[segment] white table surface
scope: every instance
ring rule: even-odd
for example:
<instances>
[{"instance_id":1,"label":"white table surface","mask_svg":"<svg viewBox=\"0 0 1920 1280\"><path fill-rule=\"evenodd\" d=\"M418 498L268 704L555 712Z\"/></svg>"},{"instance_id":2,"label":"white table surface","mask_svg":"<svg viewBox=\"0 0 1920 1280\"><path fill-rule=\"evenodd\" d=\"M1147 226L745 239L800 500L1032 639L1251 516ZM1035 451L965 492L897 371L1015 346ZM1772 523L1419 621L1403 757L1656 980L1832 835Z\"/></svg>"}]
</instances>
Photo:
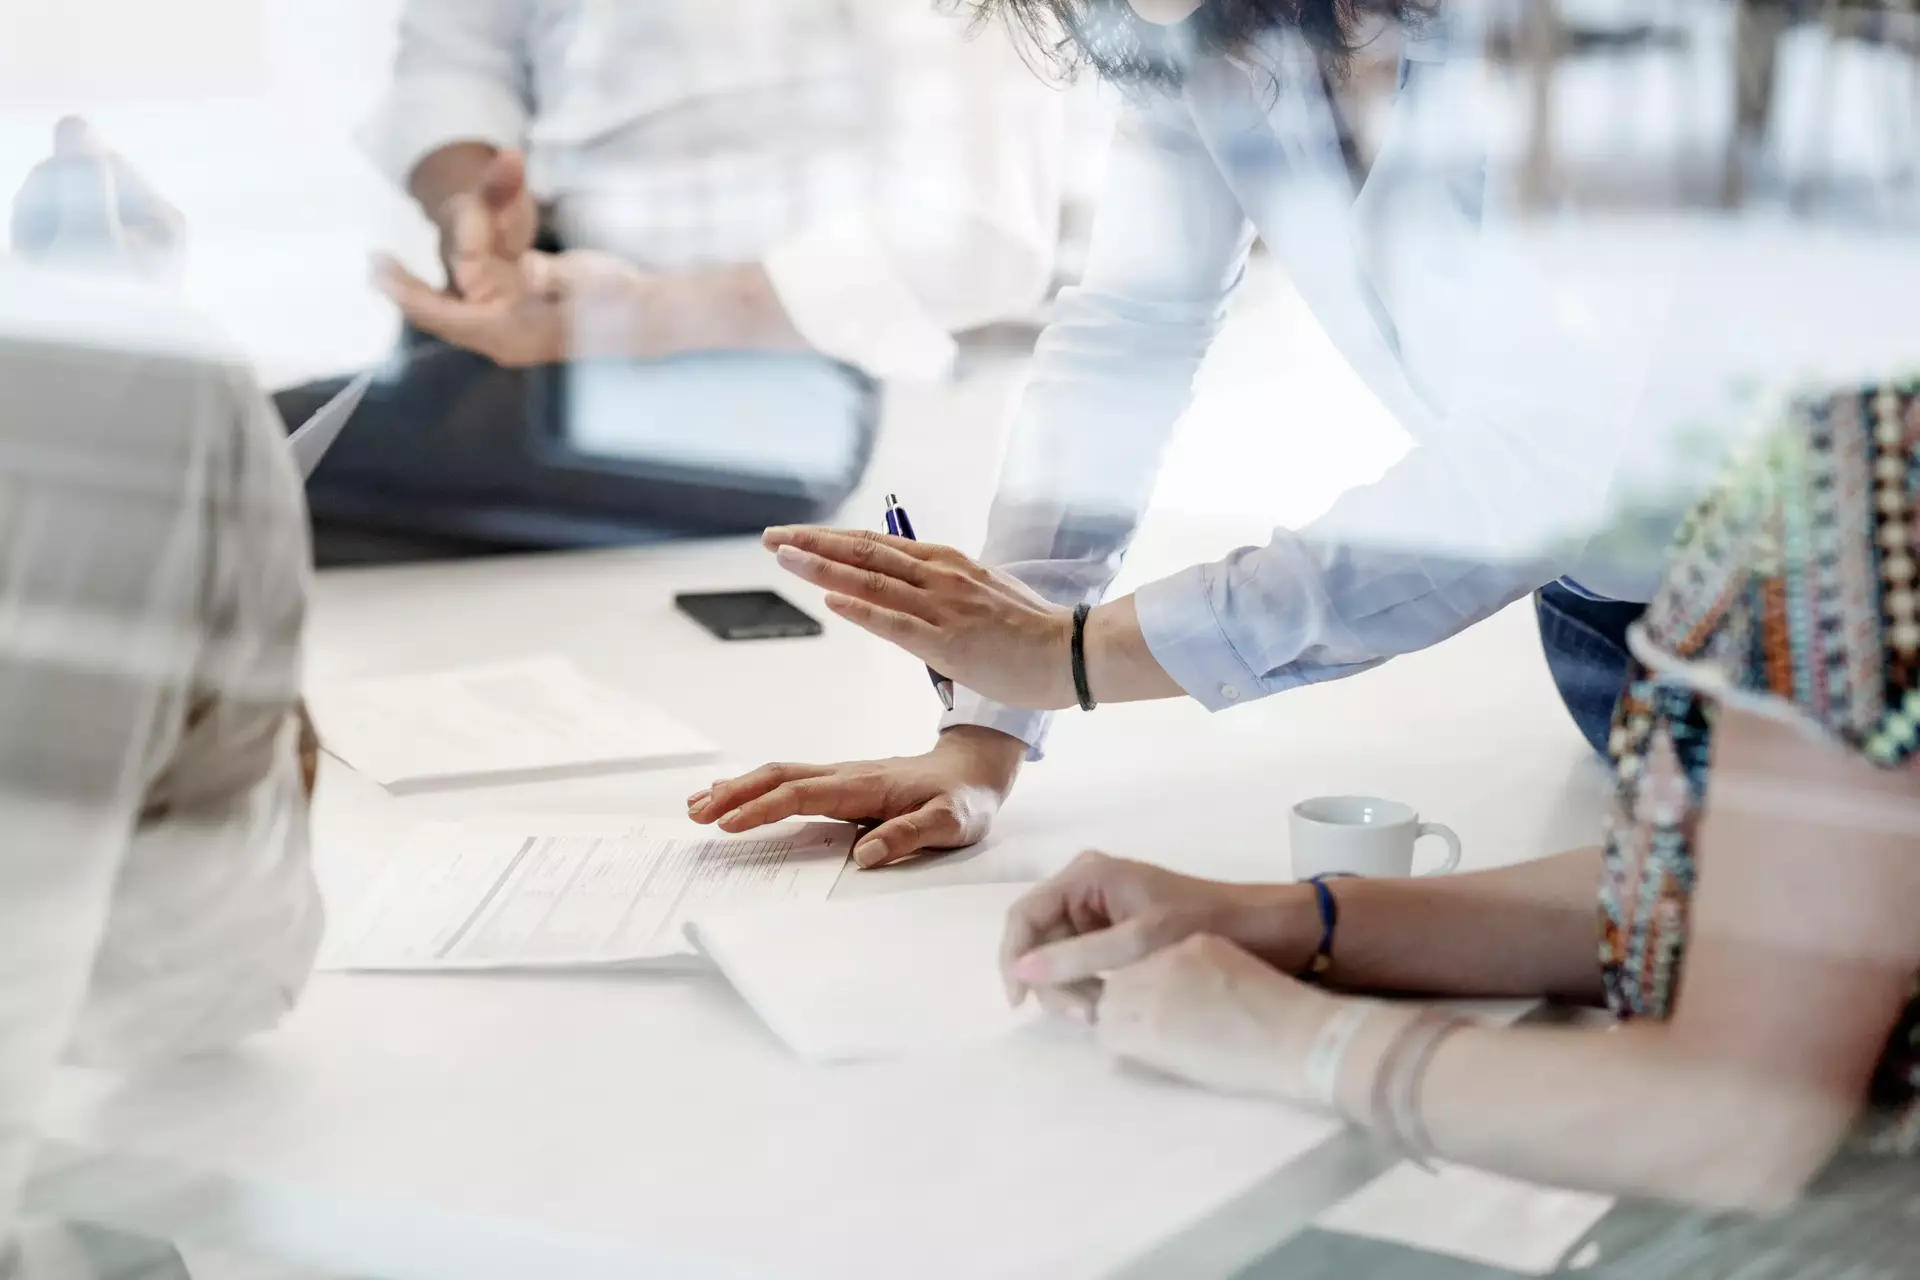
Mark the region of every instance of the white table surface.
<instances>
[{"instance_id":1,"label":"white table surface","mask_svg":"<svg viewBox=\"0 0 1920 1280\"><path fill-rule=\"evenodd\" d=\"M1276 1152L1307 1151L1330 1132L1322 1120L1145 1080L1107 1065L1076 1031L1057 1027L946 1060L821 1069L795 1062L716 977L574 978L319 976L288 1023L235 1054L133 1079L65 1072L48 1125L54 1149L87 1165L64 1192L84 1217L288 1257L330 1270L387 1276L573 1274L900 1276L1074 1275L1108 1273L1162 1245L1273 1172ZM593 677L659 703L726 747L717 765L394 798L329 760L315 811L320 873L337 919L414 822L493 807L673 814L711 778L773 759L825 760L919 750L930 740L937 707L917 664L820 611L816 592L781 577L751 540L327 575L318 586L309 665L314 679L396 673L560 651ZM880 873L848 873L838 893L879 893L956 882L1039 878L1089 846L1228 878L1285 878L1288 806L1314 794L1364 792L1404 799L1460 832L1469 868L1509 863L1593 840L1604 783L1554 695L1524 603L1444 646L1336 685L1308 688L1216 717L1180 702L1063 716L1045 762L1029 768L990 840L978 849ZM822 639L743 645L720 644L672 609L675 591L776 585L827 621ZM959 529L993 471L991 450L928 476L916 513L923 526Z\"/></svg>"}]
</instances>

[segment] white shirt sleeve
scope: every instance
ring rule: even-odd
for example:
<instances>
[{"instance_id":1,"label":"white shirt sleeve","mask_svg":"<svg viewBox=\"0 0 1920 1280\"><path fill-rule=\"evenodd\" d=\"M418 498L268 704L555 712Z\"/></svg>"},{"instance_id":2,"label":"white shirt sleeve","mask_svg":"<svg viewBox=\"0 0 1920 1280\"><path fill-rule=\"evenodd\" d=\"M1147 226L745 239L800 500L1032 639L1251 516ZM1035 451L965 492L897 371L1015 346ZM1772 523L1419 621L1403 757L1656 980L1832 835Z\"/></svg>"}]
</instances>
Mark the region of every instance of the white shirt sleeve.
<instances>
[{"instance_id":1,"label":"white shirt sleeve","mask_svg":"<svg viewBox=\"0 0 1920 1280\"><path fill-rule=\"evenodd\" d=\"M399 23L398 46L392 82L373 119L362 129L361 143L384 173L403 188L419 163L434 152L457 142L480 142L506 150L523 145L531 111L532 92L528 36L532 0L405 0Z\"/></svg>"},{"instance_id":2,"label":"white shirt sleeve","mask_svg":"<svg viewBox=\"0 0 1920 1280\"><path fill-rule=\"evenodd\" d=\"M1098 601L1110 585L1149 501L1173 427L1190 402L1195 376L1224 321L1227 305L1245 273L1253 232L1238 200L1195 131L1186 106L1172 101L1129 107L1118 127L1082 283L1061 293L1053 319L1039 340L1027 391L1016 416L982 559L1011 572L1048 599L1063 605ZM990 727L1025 741L1038 754L1048 716L997 704L963 688L942 727L966 724Z\"/></svg>"},{"instance_id":3,"label":"white shirt sleeve","mask_svg":"<svg viewBox=\"0 0 1920 1280\"><path fill-rule=\"evenodd\" d=\"M32 1154L38 1105L62 1056L115 1065L222 1045L279 1017L300 987L317 944L321 909L309 862L294 743L283 729L295 700L309 557L299 489L272 409L239 370L178 353L21 336L16 328L0 344L0 653L0 855L0 1251ZM104 299L80 308L125 327L129 309Z\"/></svg>"},{"instance_id":4,"label":"white shirt sleeve","mask_svg":"<svg viewBox=\"0 0 1920 1280\"><path fill-rule=\"evenodd\" d=\"M763 263L791 320L814 347L882 379L933 379L944 375L955 353L953 333L1029 312L1045 298L1059 232L1066 104L1062 93L1027 66L1003 29L993 25L973 34L947 16L916 11L890 14L883 8L869 13L863 61L886 70L875 78L873 116L883 122L863 164L870 195L805 228L770 252Z\"/></svg>"}]
</instances>

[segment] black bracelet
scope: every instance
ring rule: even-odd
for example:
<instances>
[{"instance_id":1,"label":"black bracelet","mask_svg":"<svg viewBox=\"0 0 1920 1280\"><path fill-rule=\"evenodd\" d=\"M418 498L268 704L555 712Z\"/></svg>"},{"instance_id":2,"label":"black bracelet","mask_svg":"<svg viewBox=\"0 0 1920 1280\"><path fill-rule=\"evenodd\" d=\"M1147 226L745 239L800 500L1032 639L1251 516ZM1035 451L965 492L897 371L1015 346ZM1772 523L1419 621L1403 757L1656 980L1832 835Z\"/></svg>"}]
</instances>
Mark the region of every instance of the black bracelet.
<instances>
[{"instance_id":1,"label":"black bracelet","mask_svg":"<svg viewBox=\"0 0 1920 1280\"><path fill-rule=\"evenodd\" d=\"M1073 628L1070 650L1073 681L1080 709L1086 712L1092 712L1097 706L1090 689L1085 658L1085 630L1092 608L1091 604L1083 603L1076 607L1073 617Z\"/></svg>"}]
</instances>

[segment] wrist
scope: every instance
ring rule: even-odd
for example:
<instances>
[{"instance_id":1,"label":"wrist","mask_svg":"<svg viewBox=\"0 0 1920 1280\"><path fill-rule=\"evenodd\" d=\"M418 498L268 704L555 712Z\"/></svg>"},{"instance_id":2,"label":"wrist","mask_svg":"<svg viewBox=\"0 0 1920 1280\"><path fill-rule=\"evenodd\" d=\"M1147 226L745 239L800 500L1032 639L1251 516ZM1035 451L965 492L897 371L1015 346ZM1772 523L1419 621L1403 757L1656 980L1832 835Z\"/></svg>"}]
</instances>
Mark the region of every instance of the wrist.
<instances>
[{"instance_id":1,"label":"wrist","mask_svg":"<svg viewBox=\"0 0 1920 1280\"><path fill-rule=\"evenodd\" d=\"M958 725L942 731L935 745L934 754L964 761L970 772L986 785L992 786L1003 794L1010 791L1028 751L1028 745L1016 737L984 726Z\"/></svg>"},{"instance_id":2,"label":"wrist","mask_svg":"<svg viewBox=\"0 0 1920 1280\"><path fill-rule=\"evenodd\" d=\"M1181 696L1185 692L1165 671L1151 652L1141 627L1135 599L1129 596L1094 607L1087 619L1084 641L1089 690L1096 703L1123 703ZM1069 680L1070 705L1078 705Z\"/></svg>"},{"instance_id":3,"label":"wrist","mask_svg":"<svg viewBox=\"0 0 1920 1280\"><path fill-rule=\"evenodd\" d=\"M1212 926L1214 931L1280 971L1294 976L1304 971L1318 948L1321 925L1316 899L1310 887L1298 884L1236 885Z\"/></svg>"}]
</instances>

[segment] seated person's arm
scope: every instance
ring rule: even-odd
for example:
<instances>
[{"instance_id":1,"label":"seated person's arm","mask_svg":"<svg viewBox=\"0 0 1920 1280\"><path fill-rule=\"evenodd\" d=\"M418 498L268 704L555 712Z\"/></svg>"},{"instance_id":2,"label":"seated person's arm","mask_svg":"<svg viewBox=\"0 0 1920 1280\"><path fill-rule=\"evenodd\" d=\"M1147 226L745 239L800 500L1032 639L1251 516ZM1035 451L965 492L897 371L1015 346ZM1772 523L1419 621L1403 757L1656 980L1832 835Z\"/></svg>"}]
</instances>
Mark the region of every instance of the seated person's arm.
<instances>
[{"instance_id":1,"label":"seated person's arm","mask_svg":"<svg viewBox=\"0 0 1920 1280\"><path fill-rule=\"evenodd\" d=\"M0 470L0 724L0 975L0 1255L14 1198L32 1154L35 1115L54 1065L64 1053L107 1063L214 1045L272 1021L300 985L315 937L319 906L306 866L305 816L289 719L306 567L298 491L275 424L256 391L243 400L230 375L172 347L189 330L173 305L96 280L79 290L0 262L0 435L8 444Z\"/></svg>"},{"instance_id":2,"label":"seated person's arm","mask_svg":"<svg viewBox=\"0 0 1920 1280\"><path fill-rule=\"evenodd\" d=\"M198 587L193 625L201 640L173 719L156 727L166 761L150 783L117 884L89 998L69 1052L77 1061L123 1065L218 1048L273 1024L292 1007L307 977L321 937L322 909L311 867L308 826L309 734L299 702L302 637L311 560L302 495L272 408L244 369L206 366L191 410L202 415L200 469L192 479L200 559L192 571Z\"/></svg>"},{"instance_id":3,"label":"seated person's arm","mask_svg":"<svg viewBox=\"0 0 1920 1280\"><path fill-rule=\"evenodd\" d=\"M654 358L710 350L815 351L838 358L878 378L938 376L952 357L952 332L1023 313L1045 293L1058 226L1061 106L1058 95L1031 75L996 29L969 43L951 20L917 10L905 15L863 12L861 56L869 59L880 135L863 141L868 159L839 206L770 250L765 259L655 274L599 250L531 253L537 215L521 156L498 143L451 136L403 171L416 198L441 227L457 299L444 297L394 263L385 264L383 286L416 326L504 365L521 366L590 357ZM415 0L409 24L415 48L442 50L457 42L423 38L449 25L434 6ZM487 24L486 63L501 77L499 26ZM468 24L457 48L472 62L479 43Z\"/></svg>"},{"instance_id":4,"label":"seated person's arm","mask_svg":"<svg viewBox=\"0 0 1920 1280\"><path fill-rule=\"evenodd\" d=\"M393 79L381 108L365 132L365 142L377 163L412 194L440 232L451 265L455 224L463 204L478 197L489 165L499 153L521 147L532 106L526 44L530 6L525 0L406 0L400 19ZM534 226L529 220L510 229L523 237L519 252L533 245Z\"/></svg>"}]
</instances>

